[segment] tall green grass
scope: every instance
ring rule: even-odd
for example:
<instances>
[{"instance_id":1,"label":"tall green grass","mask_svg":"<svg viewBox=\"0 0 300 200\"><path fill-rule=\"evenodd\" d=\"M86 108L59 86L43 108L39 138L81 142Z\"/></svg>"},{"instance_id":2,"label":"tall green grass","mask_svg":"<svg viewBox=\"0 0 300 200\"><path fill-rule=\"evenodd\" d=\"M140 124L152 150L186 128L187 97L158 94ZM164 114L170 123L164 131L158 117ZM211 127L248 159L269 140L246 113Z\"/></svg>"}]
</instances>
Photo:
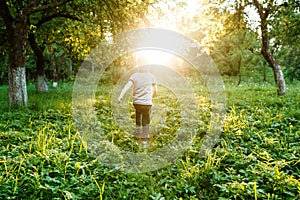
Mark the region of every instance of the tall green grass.
<instances>
[{"instance_id":1,"label":"tall green grass","mask_svg":"<svg viewBox=\"0 0 300 200\"><path fill-rule=\"evenodd\" d=\"M276 88L271 84L262 84L244 81L241 86L236 86L235 80L226 78L225 82L228 104L224 130L219 141L204 158L199 156L202 141L201 137L207 129L205 127L200 129L198 135L189 149L171 164L159 170L140 174L132 174L102 166L97 159L89 154L74 125L71 108L72 100L72 83L61 83L58 88L52 88L48 93L36 94L33 85L28 86L29 100L28 108L21 109L10 109L7 105L7 86L0 86L1 113L0 120L0 199L161 199L283 199L300 199L300 193L300 88L300 83L288 84L288 94L281 97L276 96ZM112 127L111 118L107 117L107 121L103 121L108 135L113 135L117 145L126 145L127 150L137 151L135 144L130 144L130 137L123 137L118 129ZM101 111L110 112L110 98L109 93L104 93L105 101L98 99L95 105L98 109L101 117ZM162 147L167 140L167 135L160 135L155 148ZM174 131L169 123L164 129L165 133ZM205 104L210 102L203 100L199 103Z\"/></svg>"}]
</instances>

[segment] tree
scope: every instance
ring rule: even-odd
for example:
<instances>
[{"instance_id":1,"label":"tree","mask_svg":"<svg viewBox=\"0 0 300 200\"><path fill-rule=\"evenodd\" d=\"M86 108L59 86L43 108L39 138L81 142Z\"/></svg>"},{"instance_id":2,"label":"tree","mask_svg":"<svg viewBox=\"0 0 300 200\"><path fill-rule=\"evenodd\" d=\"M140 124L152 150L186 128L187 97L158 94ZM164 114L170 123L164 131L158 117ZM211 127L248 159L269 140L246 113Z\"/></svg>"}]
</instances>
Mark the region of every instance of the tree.
<instances>
[{"instance_id":1,"label":"tree","mask_svg":"<svg viewBox=\"0 0 300 200\"><path fill-rule=\"evenodd\" d=\"M29 18L28 22L29 30L28 36L28 40L33 51L36 57L36 91L39 92L47 92L48 90L48 86L45 75L45 58L43 54L43 52L46 47L46 43L44 41L42 44L38 44L36 40L36 36L35 36L39 28L44 24L56 18L68 18L74 20L81 20L76 15L72 15L67 12L65 8L62 8L58 9L53 10L55 11L44 13L43 15L39 14L37 22L33 24ZM37 16L33 17L37 19Z\"/></svg>"},{"instance_id":2,"label":"tree","mask_svg":"<svg viewBox=\"0 0 300 200\"><path fill-rule=\"evenodd\" d=\"M286 94L286 86L284 76L281 68L274 57L271 51L270 44L269 29L268 24L269 26L269 18L272 13L276 12L276 8L278 8L275 4L273 0L263 4L261 3L257 0L253 0L253 3L257 10L260 18L260 25L261 33L262 47L261 52L264 57L270 66L272 68L277 88L277 94L280 96Z\"/></svg>"},{"instance_id":3,"label":"tree","mask_svg":"<svg viewBox=\"0 0 300 200\"><path fill-rule=\"evenodd\" d=\"M8 73L9 85L9 106L20 106L27 105L28 101L28 98L26 86L25 65L26 59L25 59L28 41L27 39L29 39L33 50L36 55L38 68L37 69L38 77L42 80L44 75L44 66L43 51L44 47L36 41L31 22L41 23L43 21L51 21L53 18L71 16L68 12L77 13L84 17L91 16L97 19L98 26L101 26L102 30L109 29L109 33L115 33L122 29L119 27L127 27L136 22L138 18L144 15L145 8L153 1L130 1L126 0L94 1L87 1L83 0L76 1L66 0L42 1L38 0L14 1L0 0L0 15L6 27L6 33L8 40L8 45L10 50L9 55ZM88 20L84 22L92 23L92 20ZM41 80L41 85L45 85L44 81ZM134 18L130 17L135 12ZM42 86L40 90L46 90ZM52 28L60 25L56 24Z\"/></svg>"},{"instance_id":4,"label":"tree","mask_svg":"<svg viewBox=\"0 0 300 200\"><path fill-rule=\"evenodd\" d=\"M292 81L296 79L300 80L300 57L297 55L300 55L300 37L299 33L300 19L299 11L300 7L300 1L291 0L283 3L279 5L280 9L277 11L272 24L272 29L270 33L275 39L274 42L274 48L276 55L280 60L278 61L281 66L283 66L283 70L285 77L290 79Z\"/></svg>"},{"instance_id":5,"label":"tree","mask_svg":"<svg viewBox=\"0 0 300 200\"><path fill-rule=\"evenodd\" d=\"M224 19L221 21L223 28L223 33L221 38L213 43L213 50L211 51L211 55L219 69L221 74L225 74L231 76L238 76L238 86L242 80L242 70L244 71L249 70L250 66L253 70L253 58L257 56L255 55L256 41L256 35L247 25L245 9L245 4L238 1L230 2L234 3L232 8L227 8L225 7L219 11L218 15L219 15L218 19Z\"/></svg>"},{"instance_id":6,"label":"tree","mask_svg":"<svg viewBox=\"0 0 300 200\"><path fill-rule=\"evenodd\" d=\"M37 4L41 1L34 1L24 2L20 1L12 2L4 0L0 0L0 15L4 22L5 23L9 49L10 50L9 55L8 76L9 86L9 106L23 106L28 104L28 98L26 82L25 68L27 43L28 43L27 36L27 30L28 20L29 16L35 13L55 8L61 6L65 4L71 0L63 0L47 4L41 5Z\"/></svg>"}]
</instances>

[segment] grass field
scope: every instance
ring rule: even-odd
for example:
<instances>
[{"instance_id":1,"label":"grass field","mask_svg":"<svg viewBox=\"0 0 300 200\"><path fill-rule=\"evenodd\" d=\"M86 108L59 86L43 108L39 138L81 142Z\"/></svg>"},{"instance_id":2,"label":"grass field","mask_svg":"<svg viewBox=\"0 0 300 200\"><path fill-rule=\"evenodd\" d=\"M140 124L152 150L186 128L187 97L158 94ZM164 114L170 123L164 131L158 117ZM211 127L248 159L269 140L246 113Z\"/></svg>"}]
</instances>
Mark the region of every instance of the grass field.
<instances>
[{"instance_id":1,"label":"grass field","mask_svg":"<svg viewBox=\"0 0 300 200\"><path fill-rule=\"evenodd\" d=\"M81 141L79 132L75 128L72 112L72 83L61 83L58 88L53 88L46 94L35 94L33 85L28 85L29 103L27 108L17 110L7 108L7 86L0 86L0 199L151 199L155 200L174 199L271 199L275 200L300 199L300 83L288 84L288 94L281 97L276 96L276 88L269 84L263 84L244 82L240 86L236 85L232 79L227 79L225 83L228 104L226 110L226 116L224 129L218 142L210 152L204 157L198 156L201 148L202 137L205 133L206 128L199 129L197 135L189 149L181 155L169 165L157 170L144 173L129 173L112 168L104 166L92 155L88 153L85 143ZM103 129L108 136L109 140L129 151L144 153L136 144L132 143L132 137L123 135L119 128L114 125L110 103L110 94L102 91L100 99L96 99L95 105ZM161 148L173 137L178 128L177 124L178 116L176 100L171 100L174 109L168 110L165 123L162 129L164 134L157 135L154 145L149 151Z\"/></svg>"}]
</instances>

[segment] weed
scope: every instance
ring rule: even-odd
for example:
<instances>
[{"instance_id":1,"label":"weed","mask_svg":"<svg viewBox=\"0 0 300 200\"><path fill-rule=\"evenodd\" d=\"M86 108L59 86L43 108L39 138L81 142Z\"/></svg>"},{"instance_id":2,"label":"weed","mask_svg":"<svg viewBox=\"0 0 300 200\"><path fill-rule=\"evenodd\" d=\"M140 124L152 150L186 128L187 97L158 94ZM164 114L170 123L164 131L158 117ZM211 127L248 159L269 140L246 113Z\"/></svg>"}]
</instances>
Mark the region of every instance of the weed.
<instances>
[{"instance_id":1,"label":"weed","mask_svg":"<svg viewBox=\"0 0 300 200\"><path fill-rule=\"evenodd\" d=\"M203 137L207 132L210 119L209 113L211 106L202 87L196 84L192 85L197 91L204 92L197 97L202 113L197 134L189 148L171 164L159 170L138 174L127 173L103 166L97 159L89 154L74 124L71 107L72 83L65 83L55 89L51 89L48 93L38 94L34 92L33 87L29 87L29 107L19 110L10 109L7 105L7 86L0 87L1 114L0 119L0 199L275 199L300 199L300 193L300 120L299 116L300 101L299 85L290 85L288 95L281 97L277 97L275 88L270 85L261 85L247 82L240 86L233 85L229 79L226 83L228 99L228 104L224 129L221 137L215 147L208 152L204 158L199 156ZM133 136L125 131L115 122L111 104L111 91L110 87L99 88L99 95L94 103L98 118L101 122L101 126L110 142L128 151L137 153L141 151L133 141ZM176 136L176 132L180 127L181 120L180 105L176 98L168 98L170 91L161 89L162 95L156 99L157 110L161 111L162 121L156 118L154 120L156 134L154 144L148 151L152 152L168 144ZM132 119L134 110L130 108L128 116Z\"/></svg>"}]
</instances>

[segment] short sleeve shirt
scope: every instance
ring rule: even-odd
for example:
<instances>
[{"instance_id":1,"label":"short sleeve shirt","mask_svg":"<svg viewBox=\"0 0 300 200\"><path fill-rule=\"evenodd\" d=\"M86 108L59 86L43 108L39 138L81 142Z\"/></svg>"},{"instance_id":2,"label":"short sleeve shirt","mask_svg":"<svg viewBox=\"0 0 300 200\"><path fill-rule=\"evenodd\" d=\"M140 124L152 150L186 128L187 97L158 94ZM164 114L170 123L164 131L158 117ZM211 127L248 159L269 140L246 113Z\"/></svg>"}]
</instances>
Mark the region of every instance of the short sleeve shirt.
<instances>
[{"instance_id":1,"label":"short sleeve shirt","mask_svg":"<svg viewBox=\"0 0 300 200\"><path fill-rule=\"evenodd\" d=\"M129 80L133 82L133 96L132 94L133 100L133 104L142 105L152 105L152 85L156 85L156 81L153 75L150 73L137 72L132 75L131 76Z\"/></svg>"}]
</instances>

